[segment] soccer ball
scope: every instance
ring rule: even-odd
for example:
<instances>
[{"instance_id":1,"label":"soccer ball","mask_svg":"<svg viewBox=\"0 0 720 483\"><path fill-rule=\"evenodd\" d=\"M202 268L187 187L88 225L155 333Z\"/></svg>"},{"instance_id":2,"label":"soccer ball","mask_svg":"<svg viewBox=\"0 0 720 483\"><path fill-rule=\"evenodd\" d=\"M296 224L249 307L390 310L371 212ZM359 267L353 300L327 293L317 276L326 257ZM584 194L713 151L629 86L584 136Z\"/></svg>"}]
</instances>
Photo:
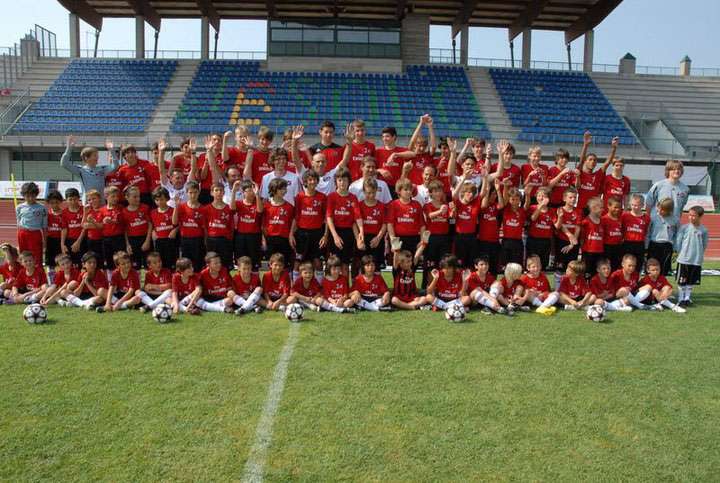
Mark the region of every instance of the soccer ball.
<instances>
[{"instance_id":1,"label":"soccer ball","mask_svg":"<svg viewBox=\"0 0 720 483\"><path fill-rule=\"evenodd\" d=\"M586 313L586 318L591 321L596 322L601 322L605 320L605 314L606 316L605 310L602 306L596 305L592 305L587 308Z\"/></svg>"},{"instance_id":2,"label":"soccer ball","mask_svg":"<svg viewBox=\"0 0 720 483\"><path fill-rule=\"evenodd\" d=\"M153 309L152 314L153 319L159 323L163 324L171 321L173 317L173 312L171 306L167 304L160 304Z\"/></svg>"},{"instance_id":3,"label":"soccer ball","mask_svg":"<svg viewBox=\"0 0 720 483\"><path fill-rule=\"evenodd\" d=\"M24 320L30 324L41 324L47 321L47 312L45 308L39 304L35 303L26 307L23 312L23 316Z\"/></svg>"},{"instance_id":4,"label":"soccer ball","mask_svg":"<svg viewBox=\"0 0 720 483\"><path fill-rule=\"evenodd\" d=\"M285 315L288 320L292 322L298 322L303 319L304 309L300 304L296 303L292 303L287 306L285 311Z\"/></svg>"},{"instance_id":5,"label":"soccer ball","mask_svg":"<svg viewBox=\"0 0 720 483\"><path fill-rule=\"evenodd\" d=\"M447 307L445 311L445 318L449 321L454 322L458 322L462 321L465 317L465 309L461 305L457 304L452 304Z\"/></svg>"}]
</instances>

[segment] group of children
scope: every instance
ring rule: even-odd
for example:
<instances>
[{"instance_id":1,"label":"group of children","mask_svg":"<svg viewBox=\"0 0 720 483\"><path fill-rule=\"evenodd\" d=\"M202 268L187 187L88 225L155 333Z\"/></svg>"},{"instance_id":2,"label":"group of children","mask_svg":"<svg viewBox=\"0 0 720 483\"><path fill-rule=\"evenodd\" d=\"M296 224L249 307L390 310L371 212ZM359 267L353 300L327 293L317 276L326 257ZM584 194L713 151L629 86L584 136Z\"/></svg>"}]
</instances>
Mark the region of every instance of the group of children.
<instances>
[{"instance_id":1,"label":"group of children","mask_svg":"<svg viewBox=\"0 0 720 483\"><path fill-rule=\"evenodd\" d=\"M110 159L108 166L98 166L98 149L81 150L82 167L69 162L75 138L70 137L61 164L82 178L85 205L76 189L49 192L46 206L37 202L38 186L27 182L20 191L25 201L17 207L19 250L4 244L2 295L6 303L56 303L110 311L138 306L145 311L169 302L176 313L210 311L242 313L300 303L313 310L336 311L443 308L450 304L483 306L486 311L508 313L533 308L549 316L558 304L570 310L596 304L615 310L668 308L681 313L691 302L692 286L698 284L708 237L701 206L690 208L687 225L679 225L689 189L680 181L683 163L668 161L665 180L655 184L646 197L630 194L630 180L623 175L624 161L615 157L616 139L604 164L597 170L597 156L587 152L593 138L587 132L577 169L569 167L570 153L559 149L552 168L541 163L541 149L531 147L526 165L514 164L515 148L500 141L495 163L491 144L470 138L458 153L456 140L448 138L437 144L431 116L421 116L408 148L399 148L394 128L384 128L381 148L367 141L364 122L356 120L345 128L345 146L334 144L335 125L326 121L319 130L320 142L310 147L304 146L302 125L286 131L282 147L272 148L273 132L260 128L256 147L244 127L237 127L235 147L230 145L231 132L205 138L205 152L196 157L194 139L183 140L179 153L166 161L164 140L152 147L153 161L140 160L134 147L122 146L119 163L109 142ZM671 302L672 286L666 281L674 252L678 252L678 303ZM387 264L393 267L394 286L390 290L379 272ZM554 292L543 272L555 267ZM268 260L269 272L258 275L263 256ZM414 279L417 268L423 273L420 284ZM139 273L146 270L142 287Z\"/></svg>"}]
</instances>

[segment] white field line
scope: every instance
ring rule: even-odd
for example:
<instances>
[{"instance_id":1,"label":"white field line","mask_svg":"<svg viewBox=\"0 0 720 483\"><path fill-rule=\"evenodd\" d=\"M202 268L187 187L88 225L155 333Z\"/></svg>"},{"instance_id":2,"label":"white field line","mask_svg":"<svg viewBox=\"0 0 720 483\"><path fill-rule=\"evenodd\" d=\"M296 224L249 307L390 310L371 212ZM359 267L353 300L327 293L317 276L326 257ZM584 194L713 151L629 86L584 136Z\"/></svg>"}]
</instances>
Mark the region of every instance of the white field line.
<instances>
[{"instance_id":1,"label":"white field line","mask_svg":"<svg viewBox=\"0 0 720 483\"><path fill-rule=\"evenodd\" d=\"M288 338L282 350L273 374L272 380L268 389L267 397L256 430L254 443L250 451L244 470L242 481L258 483L263 481L264 469L267 460L268 452L272 440L273 424L282 396L287 375L289 363L299 337L300 323L291 323Z\"/></svg>"}]
</instances>

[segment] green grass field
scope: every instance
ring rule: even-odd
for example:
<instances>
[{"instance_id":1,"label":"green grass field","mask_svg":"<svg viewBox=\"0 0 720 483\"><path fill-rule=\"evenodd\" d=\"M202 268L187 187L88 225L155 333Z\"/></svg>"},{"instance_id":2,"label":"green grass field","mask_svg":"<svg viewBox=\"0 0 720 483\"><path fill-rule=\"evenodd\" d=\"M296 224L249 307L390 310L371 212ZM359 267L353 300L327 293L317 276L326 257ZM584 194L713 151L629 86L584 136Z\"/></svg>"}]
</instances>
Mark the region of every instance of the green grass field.
<instances>
[{"instance_id":1,"label":"green grass field","mask_svg":"<svg viewBox=\"0 0 720 483\"><path fill-rule=\"evenodd\" d=\"M607 324L591 324L579 313L561 313L551 318L525 313L512 318L471 313L466 323L448 324L440 313L424 312L344 315L312 314L301 325L273 428L264 475L267 481L359 480L363 481L512 480L680 480L713 481L720 479L720 333L718 323L720 277L707 277L694 295L696 306L685 315L648 312L610 315ZM242 479L274 370L291 326L280 314L247 315L241 318L219 315L186 316L163 326L136 312L102 315L51 306L49 324L31 327L21 319L22 307L2 306L0 310L0 481L101 480L121 481L168 480L222 481Z\"/></svg>"}]
</instances>

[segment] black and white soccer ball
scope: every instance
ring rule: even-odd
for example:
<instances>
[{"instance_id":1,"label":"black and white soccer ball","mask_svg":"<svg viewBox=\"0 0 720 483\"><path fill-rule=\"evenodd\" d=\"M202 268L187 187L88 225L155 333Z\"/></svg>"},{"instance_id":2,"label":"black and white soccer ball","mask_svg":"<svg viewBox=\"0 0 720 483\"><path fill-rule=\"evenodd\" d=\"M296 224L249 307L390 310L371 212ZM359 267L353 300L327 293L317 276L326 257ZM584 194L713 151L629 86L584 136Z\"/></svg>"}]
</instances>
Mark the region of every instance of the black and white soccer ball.
<instances>
[{"instance_id":1,"label":"black and white soccer ball","mask_svg":"<svg viewBox=\"0 0 720 483\"><path fill-rule=\"evenodd\" d=\"M592 305L587 308L586 313L586 318L591 321L596 322L601 322L605 320L606 313L605 309L601 306L597 305Z\"/></svg>"},{"instance_id":2,"label":"black and white soccer ball","mask_svg":"<svg viewBox=\"0 0 720 483\"><path fill-rule=\"evenodd\" d=\"M155 307L152 311L152 316L155 321L162 324L167 323L171 321L173 317L173 311L171 306L163 303Z\"/></svg>"},{"instance_id":3,"label":"black and white soccer ball","mask_svg":"<svg viewBox=\"0 0 720 483\"><path fill-rule=\"evenodd\" d=\"M41 324L46 322L48 314L46 309L42 305L34 303L25 308L23 312L23 316L24 320L30 324Z\"/></svg>"},{"instance_id":4,"label":"black and white soccer ball","mask_svg":"<svg viewBox=\"0 0 720 483\"><path fill-rule=\"evenodd\" d=\"M298 322L303 319L304 311L303 306L297 303L292 303L287 306L285 310L285 315L288 320L292 322Z\"/></svg>"},{"instance_id":5,"label":"black and white soccer ball","mask_svg":"<svg viewBox=\"0 0 720 483\"><path fill-rule=\"evenodd\" d=\"M451 304L446 308L445 313L445 317L448 321L453 322L459 322L465 319L465 308L458 304Z\"/></svg>"}]
</instances>

